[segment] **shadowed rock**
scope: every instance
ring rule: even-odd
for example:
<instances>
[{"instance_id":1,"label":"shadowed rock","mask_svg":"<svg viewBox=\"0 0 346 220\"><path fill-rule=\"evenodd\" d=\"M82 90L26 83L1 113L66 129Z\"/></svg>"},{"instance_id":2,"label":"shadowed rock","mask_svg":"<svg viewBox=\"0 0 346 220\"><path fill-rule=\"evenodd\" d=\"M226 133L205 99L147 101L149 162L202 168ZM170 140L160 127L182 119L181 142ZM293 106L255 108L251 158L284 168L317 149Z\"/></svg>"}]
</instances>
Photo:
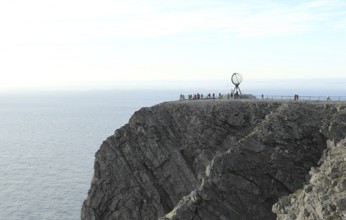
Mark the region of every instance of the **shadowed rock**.
<instances>
[{"instance_id":1,"label":"shadowed rock","mask_svg":"<svg viewBox=\"0 0 346 220\"><path fill-rule=\"evenodd\" d=\"M327 143L327 147L319 163L320 166L312 168L310 172L311 177L308 183L301 189L288 196L282 197L273 207L273 212L277 214L277 220L304 219L309 220L320 219L341 220L346 219L346 141L345 137L346 125L346 111L338 108L338 112L333 116L328 127L321 130L325 131L330 139Z\"/></svg>"}]
</instances>

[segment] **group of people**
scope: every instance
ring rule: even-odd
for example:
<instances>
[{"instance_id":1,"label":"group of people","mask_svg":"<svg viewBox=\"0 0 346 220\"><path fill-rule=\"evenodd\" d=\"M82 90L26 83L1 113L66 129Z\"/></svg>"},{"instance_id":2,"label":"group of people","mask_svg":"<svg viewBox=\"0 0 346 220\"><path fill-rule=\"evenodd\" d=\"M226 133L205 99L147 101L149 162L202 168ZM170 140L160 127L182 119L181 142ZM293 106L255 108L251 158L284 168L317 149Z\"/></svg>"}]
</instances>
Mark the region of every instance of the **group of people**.
<instances>
[{"instance_id":1,"label":"group of people","mask_svg":"<svg viewBox=\"0 0 346 220\"><path fill-rule=\"evenodd\" d=\"M294 100L298 100L299 99L299 95L297 94L294 95Z\"/></svg>"},{"instance_id":2,"label":"group of people","mask_svg":"<svg viewBox=\"0 0 346 220\"><path fill-rule=\"evenodd\" d=\"M208 93L205 97L203 94L199 93L194 93L196 94L189 94L187 99L189 100L193 100L208 99L215 99L216 97L215 93ZM180 96L180 100L184 100L186 99L184 94L181 94ZM218 98L221 99L223 97L221 93L220 92Z\"/></svg>"}]
</instances>

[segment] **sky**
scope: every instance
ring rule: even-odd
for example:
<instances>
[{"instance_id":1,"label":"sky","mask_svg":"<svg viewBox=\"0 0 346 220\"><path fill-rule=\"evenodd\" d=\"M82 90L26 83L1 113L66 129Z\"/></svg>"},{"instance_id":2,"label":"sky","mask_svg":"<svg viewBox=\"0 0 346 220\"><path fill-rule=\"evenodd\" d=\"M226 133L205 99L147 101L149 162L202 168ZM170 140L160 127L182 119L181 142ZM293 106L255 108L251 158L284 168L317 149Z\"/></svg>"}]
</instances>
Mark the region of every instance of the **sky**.
<instances>
[{"instance_id":1,"label":"sky","mask_svg":"<svg viewBox=\"0 0 346 220\"><path fill-rule=\"evenodd\" d=\"M245 88L265 86L276 88L289 87L298 88L323 86L342 90L346 82L346 42L346 0L246 0L242 1L228 0L145 0L58 0L1 0L0 5L0 91L33 89L120 88L178 88L222 86L229 87L231 75L235 72L242 74Z\"/></svg>"}]
</instances>

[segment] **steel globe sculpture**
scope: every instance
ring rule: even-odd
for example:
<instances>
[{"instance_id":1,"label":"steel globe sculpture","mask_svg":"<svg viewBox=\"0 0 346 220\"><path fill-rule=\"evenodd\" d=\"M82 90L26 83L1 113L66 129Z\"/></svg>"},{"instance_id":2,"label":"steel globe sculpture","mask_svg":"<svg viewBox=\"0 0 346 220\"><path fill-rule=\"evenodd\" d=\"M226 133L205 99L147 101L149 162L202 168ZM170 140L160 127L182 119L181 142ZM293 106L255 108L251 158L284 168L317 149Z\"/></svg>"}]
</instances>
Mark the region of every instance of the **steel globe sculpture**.
<instances>
[{"instance_id":1,"label":"steel globe sculpture","mask_svg":"<svg viewBox=\"0 0 346 220\"><path fill-rule=\"evenodd\" d=\"M239 86L242 81L243 78L242 77L240 73L233 73L233 74L231 78L232 83L235 85L234 90L233 88L232 93L235 97L236 98L237 98L236 95L238 95L242 94L240 89Z\"/></svg>"}]
</instances>

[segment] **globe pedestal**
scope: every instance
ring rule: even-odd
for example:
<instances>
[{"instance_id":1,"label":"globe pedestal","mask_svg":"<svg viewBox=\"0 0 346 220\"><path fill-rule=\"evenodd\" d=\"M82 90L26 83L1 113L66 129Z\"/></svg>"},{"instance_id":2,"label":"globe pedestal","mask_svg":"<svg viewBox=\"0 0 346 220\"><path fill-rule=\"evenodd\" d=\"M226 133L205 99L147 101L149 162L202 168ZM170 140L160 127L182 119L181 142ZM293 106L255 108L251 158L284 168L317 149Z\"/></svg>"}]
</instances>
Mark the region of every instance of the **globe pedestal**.
<instances>
[{"instance_id":1,"label":"globe pedestal","mask_svg":"<svg viewBox=\"0 0 346 220\"><path fill-rule=\"evenodd\" d=\"M242 81L242 77L241 74L237 73L233 73L232 78L231 76L231 80L232 82L235 86L231 93L231 96L235 98L239 98L239 95L243 94L242 93L239 86Z\"/></svg>"}]
</instances>

